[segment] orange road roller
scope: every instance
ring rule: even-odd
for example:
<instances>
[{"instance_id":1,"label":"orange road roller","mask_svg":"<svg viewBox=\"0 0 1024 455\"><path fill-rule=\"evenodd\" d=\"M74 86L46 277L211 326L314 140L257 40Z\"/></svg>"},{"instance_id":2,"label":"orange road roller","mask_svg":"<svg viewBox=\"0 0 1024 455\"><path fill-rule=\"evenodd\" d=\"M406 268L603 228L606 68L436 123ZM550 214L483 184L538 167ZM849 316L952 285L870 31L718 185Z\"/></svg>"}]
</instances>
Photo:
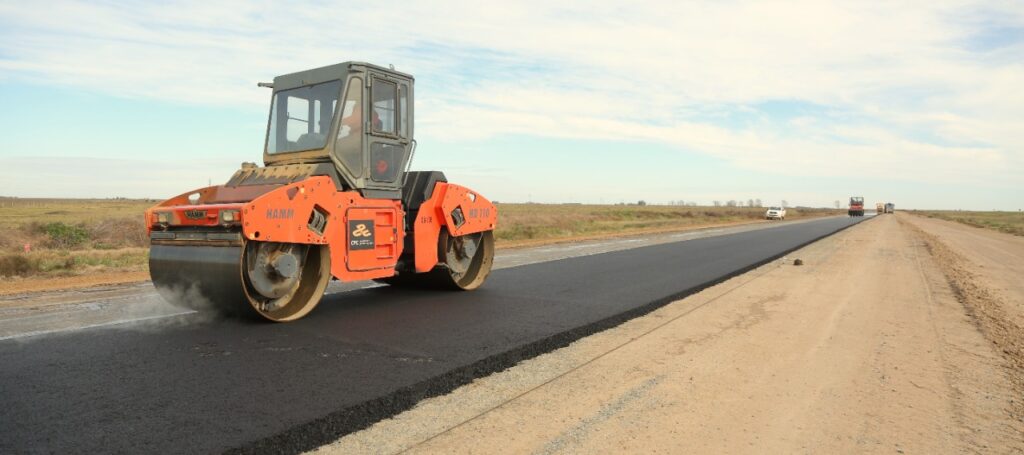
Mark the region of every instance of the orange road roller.
<instances>
[{"instance_id":1,"label":"orange road roller","mask_svg":"<svg viewBox=\"0 0 1024 455\"><path fill-rule=\"evenodd\" d=\"M190 191L151 207L145 214L151 246L149 262L151 278L158 292L172 303L203 310L262 317L275 322L294 321L306 315L318 304L331 278L344 281L375 280L392 285L473 290L482 285L492 268L497 209L489 200L469 188L449 183L440 171L408 172L414 149L414 78L410 75L367 63L348 62L275 77L272 83L258 84L273 89L262 167L245 162L225 184Z\"/></svg>"}]
</instances>

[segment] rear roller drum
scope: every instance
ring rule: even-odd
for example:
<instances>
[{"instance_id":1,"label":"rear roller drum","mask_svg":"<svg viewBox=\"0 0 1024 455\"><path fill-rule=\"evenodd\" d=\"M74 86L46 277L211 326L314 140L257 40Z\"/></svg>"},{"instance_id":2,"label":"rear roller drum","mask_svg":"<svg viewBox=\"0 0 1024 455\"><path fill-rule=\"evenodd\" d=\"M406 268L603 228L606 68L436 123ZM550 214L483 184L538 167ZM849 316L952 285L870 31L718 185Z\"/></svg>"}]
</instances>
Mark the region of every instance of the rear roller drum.
<instances>
[{"instance_id":1,"label":"rear roller drum","mask_svg":"<svg viewBox=\"0 0 1024 455\"><path fill-rule=\"evenodd\" d=\"M444 255L444 262L447 278L441 281L446 285L464 290L473 290L482 285L491 270L493 264L494 248L493 232L489 231L455 237L450 236L446 233L441 236Z\"/></svg>"},{"instance_id":2,"label":"rear roller drum","mask_svg":"<svg viewBox=\"0 0 1024 455\"><path fill-rule=\"evenodd\" d=\"M440 264L427 273L404 273L396 276L375 280L375 281L398 287L409 287L462 290L474 290L483 284L490 272L493 264L494 250L494 242L492 230L455 237L449 236L447 232L442 232L439 241L439 256Z\"/></svg>"}]
</instances>

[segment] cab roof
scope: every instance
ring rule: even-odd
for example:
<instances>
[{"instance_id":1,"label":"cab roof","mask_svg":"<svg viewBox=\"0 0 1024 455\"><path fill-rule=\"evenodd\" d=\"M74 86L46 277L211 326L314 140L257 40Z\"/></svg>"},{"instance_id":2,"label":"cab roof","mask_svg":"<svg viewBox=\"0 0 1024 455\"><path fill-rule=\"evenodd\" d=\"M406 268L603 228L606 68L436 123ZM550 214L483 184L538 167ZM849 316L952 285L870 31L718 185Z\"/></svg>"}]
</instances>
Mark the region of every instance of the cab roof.
<instances>
[{"instance_id":1,"label":"cab roof","mask_svg":"<svg viewBox=\"0 0 1024 455\"><path fill-rule=\"evenodd\" d=\"M274 77L273 84L275 91L283 90L335 80L344 79L349 72L362 72L366 69L371 69L412 81L414 79L412 75L364 62L351 61L282 75Z\"/></svg>"}]
</instances>

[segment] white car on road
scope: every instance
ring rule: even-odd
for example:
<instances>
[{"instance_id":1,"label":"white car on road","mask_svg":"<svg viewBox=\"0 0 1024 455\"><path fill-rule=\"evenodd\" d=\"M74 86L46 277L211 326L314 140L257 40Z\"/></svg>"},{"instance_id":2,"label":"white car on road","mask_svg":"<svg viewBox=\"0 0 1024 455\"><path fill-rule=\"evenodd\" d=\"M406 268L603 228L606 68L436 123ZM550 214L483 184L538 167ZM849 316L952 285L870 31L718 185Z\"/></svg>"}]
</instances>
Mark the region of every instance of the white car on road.
<instances>
[{"instance_id":1,"label":"white car on road","mask_svg":"<svg viewBox=\"0 0 1024 455\"><path fill-rule=\"evenodd\" d=\"M783 207L769 207L765 214L765 218L769 220L774 219L784 220L786 215L786 209Z\"/></svg>"}]
</instances>

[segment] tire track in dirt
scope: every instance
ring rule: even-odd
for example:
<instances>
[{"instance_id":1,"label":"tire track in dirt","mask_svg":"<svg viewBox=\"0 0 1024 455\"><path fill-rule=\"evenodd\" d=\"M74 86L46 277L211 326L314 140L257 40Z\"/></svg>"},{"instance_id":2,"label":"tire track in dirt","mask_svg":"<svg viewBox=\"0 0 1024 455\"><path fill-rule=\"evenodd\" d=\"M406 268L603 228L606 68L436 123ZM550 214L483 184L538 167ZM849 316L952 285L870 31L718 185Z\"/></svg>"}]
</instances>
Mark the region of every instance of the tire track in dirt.
<instances>
[{"instance_id":1,"label":"tire track in dirt","mask_svg":"<svg viewBox=\"0 0 1024 455\"><path fill-rule=\"evenodd\" d=\"M1020 327L1009 318L1005 309L1007 304L997 295L981 284L977 274L971 270L970 263L965 257L954 251L935 236L923 230L913 223L897 218L901 224L915 233L924 243L925 247L944 275L956 298L963 306L977 328L1006 360L1010 371L1009 377L1018 398L1012 401L1011 411L1013 420L1024 422L1024 393L1024 327Z\"/></svg>"}]
</instances>

